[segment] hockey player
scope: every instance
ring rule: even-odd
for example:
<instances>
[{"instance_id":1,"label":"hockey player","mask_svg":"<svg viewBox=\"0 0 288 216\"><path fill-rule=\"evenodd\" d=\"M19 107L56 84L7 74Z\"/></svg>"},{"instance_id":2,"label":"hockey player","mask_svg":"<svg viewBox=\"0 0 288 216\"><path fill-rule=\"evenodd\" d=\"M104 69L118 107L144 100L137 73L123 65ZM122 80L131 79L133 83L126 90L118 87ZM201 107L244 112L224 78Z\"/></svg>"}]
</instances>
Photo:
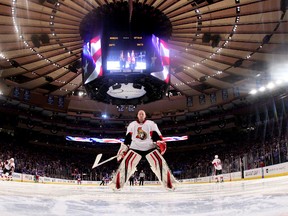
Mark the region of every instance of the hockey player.
<instances>
[{"instance_id":1,"label":"hockey player","mask_svg":"<svg viewBox=\"0 0 288 216\"><path fill-rule=\"evenodd\" d=\"M15 168L14 158L10 158L10 159L5 161L4 165L3 174L5 179L9 181L10 180L12 180L12 176Z\"/></svg>"},{"instance_id":2,"label":"hockey player","mask_svg":"<svg viewBox=\"0 0 288 216\"><path fill-rule=\"evenodd\" d=\"M3 174L4 164L0 158L0 178L2 179L3 178Z\"/></svg>"},{"instance_id":3,"label":"hockey player","mask_svg":"<svg viewBox=\"0 0 288 216\"><path fill-rule=\"evenodd\" d=\"M140 110L137 115L137 120L132 122L128 125L125 140L121 145L119 150L117 154L118 155L117 160L121 162L119 167L110 185L113 190L120 190L129 179L132 174L136 171L136 167L142 157L146 157L148 161L153 172L154 172L158 179L165 188L169 190L174 190L177 182L174 177L162 155L166 152L166 143L162 139L162 135L158 128L157 124L150 120L146 120L146 114L144 110Z\"/></svg>"},{"instance_id":4,"label":"hockey player","mask_svg":"<svg viewBox=\"0 0 288 216\"><path fill-rule=\"evenodd\" d=\"M80 173L76 174L76 177L75 177L78 185L81 185L82 183L82 181L81 174Z\"/></svg>"},{"instance_id":5,"label":"hockey player","mask_svg":"<svg viewBox=\"0 0 288 216\"><path fill-rule=\"evenodd\" d=\"M214 164L216 182L218 183L219 181L218 177L219 179L220 177L220 181L223 182L224 182L223 180L222 169L222 165L221 161L218 157L218 155L215 155L215 157L213 161L212 162L213 166Z\"/></svg>"}]
</instances>

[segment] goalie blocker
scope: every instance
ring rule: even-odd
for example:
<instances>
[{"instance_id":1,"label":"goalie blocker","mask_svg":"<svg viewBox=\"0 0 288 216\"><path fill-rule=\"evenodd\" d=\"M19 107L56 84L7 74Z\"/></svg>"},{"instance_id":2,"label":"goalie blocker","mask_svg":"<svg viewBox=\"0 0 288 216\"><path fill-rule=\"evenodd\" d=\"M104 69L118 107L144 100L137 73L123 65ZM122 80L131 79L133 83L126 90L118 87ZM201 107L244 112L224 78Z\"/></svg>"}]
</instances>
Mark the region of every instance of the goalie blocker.
<instances>
[{"instance_id":1,"label":"goalie blocker","mask_svg":"<svg viewBox=\"0 0 288 216\"><path fill-rule=\"evenodd\" d=\"M175 190L175 186L178 182L177 181L171 172L165 160L158 150L157 151L156 149L146 155L146 159L147 159L151 167L151 170L154 172L158 179L161 184L168 190ZM123 159L116 173L111 182L110 187L115 191L122 189L132 174L136 171L136 167L140 161L142 157L141 155L136 152L132 150L129 150Z\"/></svg>"}]
</instances>

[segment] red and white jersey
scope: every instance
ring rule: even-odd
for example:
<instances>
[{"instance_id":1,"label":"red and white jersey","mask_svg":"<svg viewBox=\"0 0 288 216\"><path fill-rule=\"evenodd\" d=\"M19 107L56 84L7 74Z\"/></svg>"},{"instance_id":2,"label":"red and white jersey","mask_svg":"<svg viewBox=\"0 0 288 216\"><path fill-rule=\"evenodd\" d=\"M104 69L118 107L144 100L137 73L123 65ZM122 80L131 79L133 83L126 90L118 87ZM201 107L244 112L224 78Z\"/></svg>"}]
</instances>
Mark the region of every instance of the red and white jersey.
<instances>
[{"instance_id":1,"label":"red and white jersey","mask_svg":"<svg viewBox=\"0 0 288 216\"><path fill-rule=\"evenodd\" d=\"M162 135L156 123L150 120L146 120L142 123L137 122L139 121L134 121L129 124L127 128L127 132L126 135L130 133L132 142L131 141L130 148L133 149L142 151L146 151L155 148L156 146L153 142L152 137L152 133L155 132L161 137L162 137Z\"/></svg>"},{"instance_id":2,"label":"red and white jersey","mask_svg":"<svg viewBox=\"0 0 288 216\"><path fill-rule=\"evenodd\" d=\"M218 170L222 170L222 165L221 160L217 158L216 160L216 158L212 161L212 165L213 164L215 169Z\"/></svg>"},{"instance_id":3,"label":"red and white jersey","mask_svg":"<svg viewBox=\"0 0 288 216\"><path fill-rule=\"evenodd\" d=\"M5 163L4 168L7 170L11 170L13 168L14 169L15 167L15 163L13 162L8 161L8 163Z\"/></svg>"}]
</instances>

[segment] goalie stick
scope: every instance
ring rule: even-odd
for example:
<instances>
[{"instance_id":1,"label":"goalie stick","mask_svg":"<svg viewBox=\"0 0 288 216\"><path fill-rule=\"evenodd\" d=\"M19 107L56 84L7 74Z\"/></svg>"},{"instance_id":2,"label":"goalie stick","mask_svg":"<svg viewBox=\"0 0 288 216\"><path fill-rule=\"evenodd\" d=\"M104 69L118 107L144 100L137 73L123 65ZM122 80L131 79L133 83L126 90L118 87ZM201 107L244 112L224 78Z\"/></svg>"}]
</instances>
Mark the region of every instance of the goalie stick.
<instances>
[{"instance_id":1,"label":"goalie stick","mask_svg":"<svg viewBox=\"0 0 288 216\"><path fill-rule=\"evenodd\" d=\"M101 160L102 156L102 154L98 154L96 157L95 161L92 167L92 169L97 167L101 165L114 159L117 158L117 155L107 159L108 160L102 161L100 164L99 161Z\"/></svg>"}]
</instances>

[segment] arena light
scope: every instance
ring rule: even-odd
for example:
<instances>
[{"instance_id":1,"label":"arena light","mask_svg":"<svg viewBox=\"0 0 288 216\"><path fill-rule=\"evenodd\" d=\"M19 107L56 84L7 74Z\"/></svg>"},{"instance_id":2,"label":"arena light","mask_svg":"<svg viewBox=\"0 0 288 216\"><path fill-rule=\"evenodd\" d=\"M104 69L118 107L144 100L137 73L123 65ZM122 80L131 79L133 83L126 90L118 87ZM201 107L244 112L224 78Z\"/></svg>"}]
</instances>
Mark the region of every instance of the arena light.
<instances>
[{"instance_id":1,"label":"arena light","mask_svg":"<svg viewBox=\"0 0 288 216\"><path fill-rule=\"evenodd\" d=\"M115 83L112 87L113 90L120 89L121 88L121 84L116 83L116 85Z\"/></svg>"},{"instance_id":2,"label":"arena light","mask_svg":"<svg viewBox=\"0 0 288 216\"><path fill-rule=\"evenodd\" d=\"M280 85L284 82L281 80L276 80L276 84L279 85Z\"/></svg>"},{"instance_id":3,"label":"arena light","mask_svg":"<svg viewBox=\"0 0 288 216\"><path fill-rule=\"evenodd\" d=\"M265 86L261 86L259 89L260 92L264 92L266 90Z\"/></svg>"},{"instance_id":4,"label":"arena light","mask_svg":"<svg viewBox=\"0 0 288 216\"><path fill-rule=\"evenodd\" d=\"M275 84L273 82L269 82L267 85L267 88L270 89L271 89L275 88Z\"/></svg>"},{"instance_id":5,"label":"arena light","mask_svg":"<svg viewBox=\"0 0 288 216\"><path fill-rule=\"evenodd\" d=\"M79 91L78 94L78 96L82 97L84 94L84 92L83 91Z\"/></svg>"},{"instance_id":6,"label":"arena light","mask_svg":"<svg viewBox=\"0 0 288 216\"><path fill-rule=\"evenodd\" d=\"M264 86L262 86L257 89L253 89L248 93L252 95L253 95L259 92L263 92L262 93L268 90L272 90L278 88L276 87L280 88L284 83L285 85L286 81L283 77L283 79L280 80L280 79L273 81L271 81Z\"/></svg>"},{"instance_id":7,"label":"arena light","mask_svg":"<svg viewBox=\"0 0 288 216\"><path fill-rule=\"evenodd\" d=\"M253 89L248 93L253 95L256 94L258 91L256 89Z\"/></svg>"},{"instance_id":8,"label":"arena light","mask_svg":"<svg viewBox=\"0 0 288 216\"><path fill-rule=\"evenodd\" d=\"M236 9L236 13L239 14L240 12L240 6L237 6Z\"/></svg>"}]
</instances>

